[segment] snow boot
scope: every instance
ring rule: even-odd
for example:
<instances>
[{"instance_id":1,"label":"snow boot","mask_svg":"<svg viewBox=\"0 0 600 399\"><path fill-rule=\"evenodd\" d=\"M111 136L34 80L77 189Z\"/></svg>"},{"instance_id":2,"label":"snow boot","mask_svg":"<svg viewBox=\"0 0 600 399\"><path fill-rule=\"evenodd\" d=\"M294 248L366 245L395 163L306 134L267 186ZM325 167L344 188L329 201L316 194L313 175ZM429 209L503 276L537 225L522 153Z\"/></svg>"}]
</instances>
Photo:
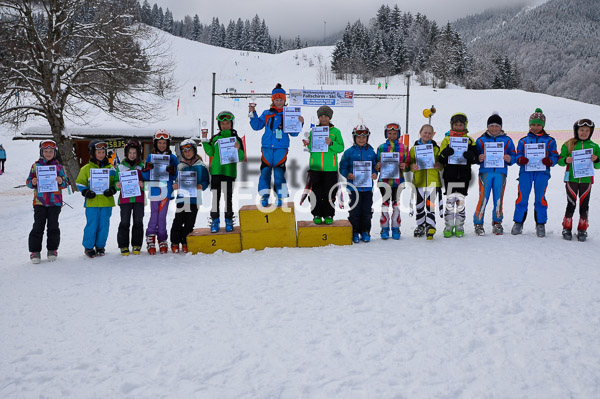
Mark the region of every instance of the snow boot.
<instances>
[{"instance_id":1,"label":"snow boot","mask_svg":"<svg viewBox=\"0 0 600 399\"><path fill-rule=\"evenodd\" d=\"M168 245L167 241L159 241L159 250L161 254L165 254L168 253Z\"/></svg>"},{"instance_id":2,"label":"snow boot","mask_svg":"<svg viewBox=\"0 0 600 399\"><path fill-rule=\"evenodd\" d=\"M129 256L130 252L128 247L122 247L124 248L120 248L120 252L122 256Z\"/></svg>"},{"instance_id":3,"label":"snow boot","mask_svg":"<svg viewBox=\"0 0 600 399\"><path fill-rule=\"evenodd\" d=\"M101 257L105 256L105 249L104 247L100 248L96 247L96 255L97 257Z\"/></svg>"},{"instance_id":4,"label":"snow boot","mask_svg":"<svg viewBox=\"0 0 600 399\"><path fill-rule=\"evenodd\" d=\"M264 207L268 207L269 205L269 195L263 195L261 199L261 206Z\"/></svg>"},{"instance_id":5,"label":"snow boot","mask_svg":"<svg viewBox=\"0 0 600 399\"><path fill-rule=\"evenodd\" d=\"M493 222L492 227L492 233L496 235L503 235L503 227L501 223L497 222Z\"/></svg>"},{"instance_id":6,"label":"snow boot","mask_svg":"<svg viewBox=\"0 0 600 399\"><path fill-rule=\"evenodd\" d=\"M278 195L277 198L277 207L281 207L283 203L283 197L280 195Z\"/></svg>"},{"instance_id":7,"label":"snow boot","mask_svg":"<svg viewBox=\"0 0 600 399\"><path fill-rule=\"evenodd\" d=\"M539 223L537 223L536 226L536 233L537 237L543 238L546 235L545 230L545 224Z\"/></svg>"},{"instance_id":8,"label":"snow boot","mask_svg":"<svg viewBox=\"0 0 600 399\"><path fill-rule=\"evenodd\" d=\"M156 245L155 247L156 241L156 235L149 235L146 237L148 253L151 255L156 255Z\"/></svg>"},{"instance_id":9,"label":"snow boot","mask_svg":"<svg viewBox=\"0 0 600 399\"><path fill-rule=\"evenodd\" d=\"M322 217L319 216L315 216L313 219L313 223L319 225L323 223Z\"/></svg>"},{"instance_id":10,"label":"snow boot","mask_svg":"<svg viewBox=\"0 0 600 399\"><path fill-rule=\"evenodd\" d=\"M523 227L523 223L517 222L515 222L511 230L511 234L513 235L517 235L522 234Z\"/></svg>"},{"instance_id":11,"label":"snow boot","mask_svg":"<svg viewBox=\"0 0 600 399\"><path fill-rule=\"evenodd\" d=\"M587 237L587 229L589 225L587 219L580 219L579 222L577 229L577 237L578 241L582 242L586 241Z\"/></svg>"},{"instance_id":12,"label":"snow boot","mask_svg":"<svg viewBox=\"0 0 600 399\"><path fill-rule=\"evenodd\" d=\"M352 239L353 243L359 243L360 241L360 237L358 232L353 232L353 234Z\"/></svg>"},{"instance_id":13,"label":"snow boot","mask_svg":"<svg viewBox=\"0 0 600 399\"><path fill-rule=\"evenodd\" d=\"M401 236L400 228L398 227L392 227L392 238L395 240L399 240Z\"/></svg>"},{"instance_id":14,"label":"snow boot","mask_svg":"<svg viewBox=\"0 0 600 399\"><path fill-rule=\"evenodd\" d=\"M425 224L421 224L416 227L414 231L414 237L421 237L425 235L426 230L426 226Z\"/></svg>"},{"instance_id":15,"label":"snow boot","mask_svg":"<svg viewBox=\"0 0 600 399\"><path fill-rule=\"evenodd\" d=\"M225 222L225 228L226 232L232 232L234 228L233 221L233 219L227 219L226 217Z\"/></svg>"},{"instance_id":16,"label":"snow boot","mask_svg":"<svg viewBox=\"0 0 600 399\"><path fill-rule=\"evenodd\" d=\"M325 217L324 219L324 223L327 225L331 225L333 222L333 218L331 217Z\"/></svg>"},{"instance_id":17,"label":"snow boot","mask_svg":"<svg viewBox=\"0 0 600 399\"><path fill-rule=\"evenodd\" d=\"M364 232L360 234L361 236L361 240L364 242L370 242L371 238L369 232Z\"/></svg>"},{"instance_id":18,"label":"snow boot","mask_svg":"<svg viewBox=\"0 0 600 399\"><path fill-rule=\"evenodd\" d=\"M181 250L183 253L187 253L189 252L188 249L187 244L185 243L183 243L181 249Z\"/></svg>"},{"instance_id":19,"label":"snow boot","mask_svg":"<svg viewBox=\"0 0 600 399\"><path fill-rule=\"evenodd\" d=\"M96 257L96 253L95 249L92 248L92 249L85 248L84 250L84 254L89 258L94 258Z\"/></svg>"},{"instance_id":20,"label":"snow boot","mask_svg":"<svg viewBox=\"0 0 600 399\"><path fill-rule=\"evenodd\" d=\"M563 217L563 221L562 226L563 228L562 233L563 239L568 240L572 240L572 218Z\"/></svg>"},{"instance_id":21,"label":"snow boot","mask_svg":"<svg viewBox=\"0 0 600 399\"><path fill-rule=\"evenodd\" d=\"M53 262L56 261L58 255L58 251L56 250L48 250L47 253L47 259L49 262Z\"/></svg>"},{"instance_id":22,"label":"snow boot","mask_svg":"<svg viewBox=\"0 0 600 399\"><path fill-rule=\"evenodd\" d=\"M30 255L30 259L33 264L39 264L41 261L41 256L40 252L31 252Z\"/></svg>"},{"instance_id":23,"label":"snow boot","mask_svg":"<svg viewBox=\"0 0 600 399\"><path fill-rule=\"evenodd\" d=\"M435 236L436 231L435 227L432 226L427 224L426 233L427 240L433 240L434 234Z\"/></svg>"},{"instance_id":24,"label":"snow boot","mask_svg":"<svg viewBox=\"0 0 600 399\"><path fill-rule=\"evenodd\" d=\"M382 227L381 230L381 237L384 241L385 240L389 239L389 228L387 227Z\"/></svg>"},{"instance_id":25,"label":"snow boot","mask_svg":"<svg viewBox=\"0 0 600 399\"><path fill-rule=\"evenodd\" d=\"M140 255L141 251L141 247L139 246L134 246L132 249L133 255Z\"/></svg>"},{"instance_id":26,"label":"snow boot","mask_svg":"<svg viewBox=\"0 0 600 399\"><path fill-rule=\"evenodd\" d=\"M210 225L210 229L211 233L216 233L219 231L220 227L220 219L218 218L214 219L213 218Z\"/></svg>"},{"instance_id":27,"label":"snow boot","mask_svg":"<svg viewBox=\"0 0 600 399\"><path fill-rule=\"evenodd\" d=\"M474 226L474 230L477 236L483 236L485 235L485 231L483 225L481 224L475 224Z\"/></svg>"},{"instance_id":28,"label":"snow boot","mask_svg":"<svg viewBox=\"0 0 600 399\"><path fill-rule=\"evenodd\" d=\"M179 253L180 251L179 244L176 244L172 243L171 245L171 249L172 253Z\"/></svg>"}]
</instances>

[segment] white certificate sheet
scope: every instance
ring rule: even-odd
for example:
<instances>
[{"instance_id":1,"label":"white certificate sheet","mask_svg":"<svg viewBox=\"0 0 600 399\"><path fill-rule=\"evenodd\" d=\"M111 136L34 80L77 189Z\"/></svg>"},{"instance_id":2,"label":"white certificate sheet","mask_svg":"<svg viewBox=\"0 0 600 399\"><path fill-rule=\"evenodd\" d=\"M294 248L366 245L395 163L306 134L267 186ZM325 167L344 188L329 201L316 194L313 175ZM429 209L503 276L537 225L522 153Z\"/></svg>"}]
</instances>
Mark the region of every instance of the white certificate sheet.
<instances>
[{"instance_id":1,"label":"white certificate sheet","mask_svg":"<svg viewBox=\"0 0 600 399\"><path fill-rule=\"evenodd\" d=\"M90 170L90 190L94 192L99 195L104 193L109 187L110 179L110 169L102 168L94 168Z\"/></svg>"},{"instance_id":2,"label":"white certificate sheet","mask_svg":"<svg viewBox=\"0 0 600 399\"><path fill-rule=\"evenodd\" d=\"M592 149L585 149L581 150L576 150L572 151L572 159L573 174L574 178L579 178L590 177L594 176L594 171L593 162L591 158L593 151Z\"/></svg>"},{"instance_id":3,"label":"white certificate sheet","mask_svg":"<svg viewBox=\"0 0 600 399\"><path fill-rule=\"evenodd\" d=\"M179 192L182 196L187 197L198 197L197 186L197 171L179 171L178 176Z\"/></svg>"},{"instance_id":4,"label":"white certificate sheet","mask_svg":"<svg viewBox=\"0 0 600 399\"><path fill-rule=\"evenodd\" d=\"M425 144L421 145L417 145L414 147L415 151L415 156L417 165L419 170L429 169L433 169L435 161L434 150L433 144Z\"/></svg>"},{"instance_id":5,"label":"white certificate sheet","mask_svg":"<svg viewBox=\"0 0 600 399\"><path fill-rule=\"evenodd\" d=\"M371 161L353 161L353 173L354 177L353 182L354 186L358 188L365 187L372 187L372 180L371 176L373 172L372 171L372 165Z\"/></svg>"},{"instance_id":6,"label":"white certificate sheet","mask_svg":"<svg viewBox=\"0 0 600 399\"><path fill-rule=\"evenodd\" d=\"M467 163L466 159L464 158L463 153L467 151L469 142L468 137L450 137L450 147L454 149L454 153L448 159L448 164L462 165L466 165Z\"/></svg>"},{"instance_id":7,"label":"white certificate sheet","mask_svg":"<svg viewBox=\"0 0 600 399\"><path fill-rule=\"evenodd\" d=\"M284 116L284 121L283 125L284 129L284 133L300 133L302 130L302 124L299 119L301 115L301 107L295 107L289 106L284 108L283 114Z\"/></svg>"},{"instance_id":8,"label":"white certificate sheet","mask_svg":"<svg viewBox=\"0 0 600 399\"><path fill-rule=\"evenodd\" d=\"M315 153L324 152L328 152L330 146L326 143L325 139L329 137L329 126L316 126L312 128L312 135L311 152Z\"/></svg>"},{"instance_id":9,"label":"white certificate sheet","mask_svg":"<svg viewBox=\"0 0 600 399\"><path fill-rule=\"evenodd\" d=\"M486 142L485 145L485 151L484 168L504 168L504 142Z\"/></svg>"},{"instance_id":10,"label":"white certificate sheet","mask_svg":"<svg viewBox=\"0 0 600 399\"><path fill-rule=\"evenodd\" d=\"M381 166L380 175L381 179L399 179L399 164L400 152L388 152L386 153L381 153Z\"/></svg>"},{"instance_id":11,"label":"white certificate sheet","mask_svg":"<svg viewBox=\"0 0 600 399\"><path fill-rule=\"evenodd\" d=\"M529 159L529 162L525 166L525 171L529 172L542 171L546 171L547 167L542 163L542 159L545 157L546 151L546 147L545 143L533 143L531 144L525 144L525 157Z\"/></svg>"},{"instance_id":12,"label":"white certificate sheet","mask_svg":"<svg viewBox=\"0 0 600 399\"><path fill-rule=\"evenodd\" d=\"M136 197L141 195L141 190L139 184L139 179L138 174L136 170L129 170L131 171L119 172L119 178L121 185L121 194L122 198L127 198Z\"/></svg>"},{"instance_id":13,"label":"white certificate sheet","mask_svg":"<svg viewBox=\"0 0 600 399\"><path fill-rule=\"evenodd\" d=\"M37 166L36 175L38 180L37 185L37 189L38 193L56 192L58 191L57 172L57 167L54 165L47 165L43 166Z\"/></svg>"},{"instance_id":14,"label":"white certificate sheet","mask_svg":"<svg viewBox=\"0 0 600 399\"><path fill-rule=\"evenodd\" d=\"M230 137L228 138L218 139L220 160L222 165L230 164L239 162L239 158L238 149L234 147L237 140L236 137Z\"/></svg>"},{"instance_id":15,"label":"white certificate sheet","mask_svg":"<svg viewBox=\"0 0 600 399\"><path fill-rule=\"evenodd\" d=\"M169 174L166 169L170 162L170 156L163 154L151 154L151 161L154 166L150 171L150 181L169 181Z\"/></svg>"}]
</instances>

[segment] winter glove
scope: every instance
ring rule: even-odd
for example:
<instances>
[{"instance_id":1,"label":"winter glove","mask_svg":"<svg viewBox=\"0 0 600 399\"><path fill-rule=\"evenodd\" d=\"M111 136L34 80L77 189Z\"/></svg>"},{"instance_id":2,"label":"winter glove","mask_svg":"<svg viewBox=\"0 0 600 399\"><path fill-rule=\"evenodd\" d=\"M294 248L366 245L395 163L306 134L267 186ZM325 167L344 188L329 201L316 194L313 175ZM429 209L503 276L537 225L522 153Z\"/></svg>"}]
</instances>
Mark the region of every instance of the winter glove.
<instances>
[{"instance_id":1,"label":"winter glove","mask_svg":"<svg viewBox=\"0 0 600 399\"><path fill-rule=\"evenodd\" d=\"M154 168L154 166L152 162L147 162L145 165L144 169L143 167L143 172L146 172Z\"/></svg>"},{"instance_id":2,"label":"winter glove","mask_svg":"<svg viewBox=\"0 0 600 399\"><path fill-rule=\"evenodd\" d=\"M110 187L104 191L103 194L103 195L107 197L111 197L115 194L117 190L113 187Z\"/></svg>"},{"instance_id":3,"label":"winter glove","mask_svg":"<svg viewBox=\"0 0 600 399\"><path fill-rule=\"evenodd\" d=\"M541 162L546 166L549 167L553 166L552 165L552 160L548 157L544 157Z\"/></svg>"},{"instance_id":4,"label":"winter glove","mask_svg":"<svg viewBox=\"0 0 600 399\"><path fill-rule=\"evenodd\" d=\"M444 148L444 150L442 150L440 154L445 157L447 158L452 155L454 154L454 150L452 147L448 146L449 147Z\"/></svg>"},{"instance_id":5,"label":"winter glove","mask_svg":"<svg viewBox=\"0 0 600 399\"><path fill-rule=\"evenodd\" d=\"M95 192L88 189L83 189L81 192L82 196L88 199L92 199L96 197L96 193Z\"/></svg>"},{"instance_id":6,"label":"winter glove","mask_svg":"<svg viewBox=\"0 0 600 399\"><path fill-rule=\"evenodd\" d=\"M463 157L470 163L475 163L476 157L476 155L471 151L466 151L463 153Z\"/></svg>"},{"instance_id":7,"label":"winter glove","mask_svg":"<svg viewBox=\"0 0 600 399\"><path fill-rule=\"evenodd\" d=\"M166 168L166 170L169 174L174 176L176 173L176 169L174 165L168 165Z\"/></svg>"},{"instance_id":8,"label":"winter glove","mask_svg":"<svg viewBox=\"0 0 600 399\"><path fill-rule=\"evenodd\" d=\"M523 156L522 156L517 159L517 164L522 165L524 165L528 164L529 160L529 159Z\"/></svg>"}]
</instances>

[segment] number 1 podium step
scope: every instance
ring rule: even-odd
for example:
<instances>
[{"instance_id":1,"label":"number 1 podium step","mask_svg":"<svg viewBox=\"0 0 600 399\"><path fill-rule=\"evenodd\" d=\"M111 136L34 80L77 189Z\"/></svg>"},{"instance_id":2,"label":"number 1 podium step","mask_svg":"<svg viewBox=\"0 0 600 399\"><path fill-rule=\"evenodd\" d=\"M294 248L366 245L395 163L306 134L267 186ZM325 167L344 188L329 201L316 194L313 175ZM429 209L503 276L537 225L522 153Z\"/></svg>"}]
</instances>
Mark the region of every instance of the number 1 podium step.
<instances>
[{"instance_id":1,"label":"number 1 podium step","mask_svg":"<svg viewBox=\"0 0 600 399\"><path fill-rule=\"evenodd\" d=\"M264 208L264 211L253 205L244 206L240 209L239 213L242 247L244 250L252 248L259 250L268 247L297 247L297 242L295 216L294 203L288 202L277 208Z\"/></svg>"},{"instance_id":2,"label":"number 1 podium step","mask_svg":"<svg viewBox=\"0 0 600 399\"><path fill-rule=\"evenodd\" d=\"M209 228L203 228L195 229L187 237L188 251L196 254L200 252L210 254L214 253L218 250L222 250L226 252L241 252L242 248L241 243L241 234L240 227L236 226L232 232L226 232L222 227L218 233L211 233Z\"/></svg>"},{"instance_id":3,"label":"number 1 podium step","mask_svg":"<svg viewBox=\"0 0 600 399\"><path fill-rule=\"evenodd\" d=\"M310 221L298 221L298 247L314 247L332 245L352 245L352 227L349 221L345 220L336 220L330 225L317 225Z\"/></svg>"}]
</instances>

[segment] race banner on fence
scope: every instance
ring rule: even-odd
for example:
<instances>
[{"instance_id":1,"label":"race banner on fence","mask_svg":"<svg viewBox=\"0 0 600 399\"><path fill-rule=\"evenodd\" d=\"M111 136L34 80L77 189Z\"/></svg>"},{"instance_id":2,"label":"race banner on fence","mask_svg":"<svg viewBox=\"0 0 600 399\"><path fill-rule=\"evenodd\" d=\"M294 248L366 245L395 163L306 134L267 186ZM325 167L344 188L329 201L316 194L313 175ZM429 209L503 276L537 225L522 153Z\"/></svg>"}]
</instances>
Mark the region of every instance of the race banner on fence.
<instances>
[{"instance_id":1,"label":"race banner on fence","mask_svg":"<svg viewBox=\"0 0 600 399\"><path fill-rule=\"evenodd\" d=\"M354 91L350 90L346 91L342 90L312 90L290 89L289 94L290 99L289 106L314 106L318 107L324 105L332 107L353 107L354 95Z\"/></svg>"}]
</instances>

